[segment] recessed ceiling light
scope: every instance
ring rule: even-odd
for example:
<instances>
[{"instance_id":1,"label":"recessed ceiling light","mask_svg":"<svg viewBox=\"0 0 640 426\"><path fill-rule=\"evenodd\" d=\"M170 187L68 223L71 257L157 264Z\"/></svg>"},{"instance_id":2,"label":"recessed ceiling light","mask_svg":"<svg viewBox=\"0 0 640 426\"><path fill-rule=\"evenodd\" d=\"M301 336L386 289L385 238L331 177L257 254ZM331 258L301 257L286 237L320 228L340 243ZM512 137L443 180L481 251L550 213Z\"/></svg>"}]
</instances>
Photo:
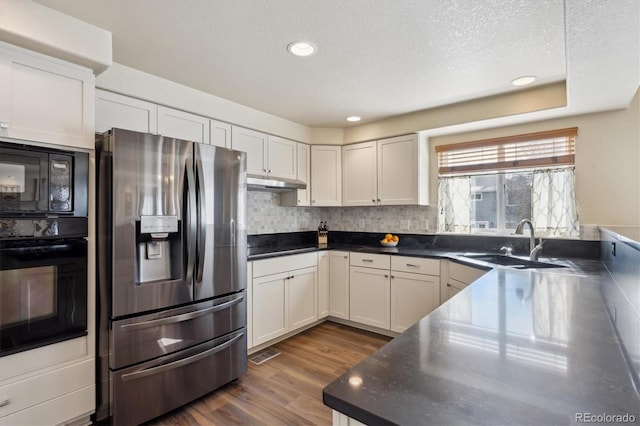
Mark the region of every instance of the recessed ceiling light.
<instances>
[{"instance_id":1,"label":"recessed ceiling light","mask_svg":"<svg viewBox=\"0 0 640 426\"><path fill-rule=\"evenodd\" d=\"M346 118L346 120L350 122L357 122L361 120L361 117L357 116L351 116Z\"/></svg>"},{"instance_id":2,"label":"recessed ceiling light","mask_svg":"<svg viewBox=\"0 0 640 426\"><path fill-rule=\"evenodd\" d=\"M291 43L287 46L287 50L292 54L298 56L304 57L313 55L316 51L316 47L313 43L305 41L297 41Z\"/></svg>"},{"instance_id":3,"label":"recessed ceiling light","mask_svg":"<svg viewBox=\"0 0 640 426\"><path fill-rule=\"evenodd\" d=\"M522 76L511 81L512 85L517 86L521 86L529 84L535 81L537 77L533 76Z\"/></svg>"}]
</instances>

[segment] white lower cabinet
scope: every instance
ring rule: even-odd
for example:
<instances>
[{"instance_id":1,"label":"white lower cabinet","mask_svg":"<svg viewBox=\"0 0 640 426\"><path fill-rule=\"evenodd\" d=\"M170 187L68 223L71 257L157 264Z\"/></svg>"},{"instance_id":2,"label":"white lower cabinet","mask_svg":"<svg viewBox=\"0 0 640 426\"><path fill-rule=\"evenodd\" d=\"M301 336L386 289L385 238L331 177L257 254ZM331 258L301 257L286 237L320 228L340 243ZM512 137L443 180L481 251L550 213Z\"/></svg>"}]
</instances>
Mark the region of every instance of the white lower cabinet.
<instances>
[{"instance_id":1,"label":"white lower cabinet","mask_svg":"<svg viewBox=\"0 0 640 426\"><path fill-rule=\"evenodd\" d=\"M329 256L330 256L329 279L329 316L349 320L349 281L350 253L346 251L335 251L331 250Z\"/></svg>"},{"instance_id":2,"label":"white lower cabinet","mask_svg":"<svg viewBox=\"0 0 640 426\"><path fill-rule=\"evenodd\" d=\"M391 280L391 319L390 330L398 332L402 332L418 321L433 310L438 307L439 303L440 281L439 276L435 276L392 271Z\"/></svg>"},{"instance_id":3,"label":"white lower cabinet","mask_svg":"<svg viewBox=\"0 0 640 426\"><path fill-rule=\"evenodd\" d=\"M394 256L391 262L391 331L402 332L439 306L440 298L440 259L415 258Z\"/></svg>"},{"instance_id":4,"label":"white lower cabinet","mask_svg":"<svg viewBox=\"0 0 640 426\"><path fill-rule=\"evenodd\" d=\"M317 307L318 315L318 319L326 318L329 314L330 298L329 288L330 278L330 251L320 251L318 254L318 295L317 299L318 309Z\"/></svg>"},{"instance_id":5,"label":"white lower cabinet","mask_svg":"<svg viewBox=\"0 0 640 426\"><path fill-rule=\"evenodd\" d=\"M446 267L443 267L441 292L440 301L441 304L446 301L465 288L471 283L479 278L488 271L450 261L442 261Z\"/></svg>"},{"instance_id":6,"label":"white lower cabinet","mask_svg":"<svg viewBox=\"0 0 640 426\"><path fill-rule=\"evenodd\" d=\"M250 349L253 347L253 283L252 262L247 262L247 277L246 300L247 322L246 328L247 342L247 348Z\"/></svg>"},{"instance_id":7,"label":"white lower cabinet","mask_svg":"<svg viewBox=\"0 0 640 426\"><path fill-rule=\"evenodd\" d=\"M292 331L299 328L312 323L317 320L317 267L302 269L292 271L292 275L288 277L286 282L288 295L288 331Z\"/></svg>"},{"instance_id":8,"label":"white lower cabinet","mask_svg":"<svg viewBox=\"0 0 640 426\"><path fill-rule=\"evenodd\" d=\"M378 269L352 266L350 269L350 320L364 324L385 329L390 329L390 275L388 270L382 270Z\"/></svg>"},{"instance_id":9,"label":"white lower cabinet","mask_svg":"<svg viewBox=\"0 0 640 426\"><path fill-rule=\"evenodd\" d=\"M349 319L352 321L388 330L390 326L390 255L368 254L352 252L350 256L349 297Z\"/></svg>"},{"instance_id":10,"label":"white lower cabinet","mask_svg":"<svg viewBox=\"0 0 640 426\"><path fill-rule=\"evenodd\" d=\"M253 328L252 334L253 346L257 346L316 321L318 317L317 312L317 253L306 253L304 254L279 257L251 262L253 266L252 318Z\"/></svg>"},{"instance_id":11,"label":"white lower cabinet","mask_svg":"<svg viewBox=\"0 0 640 426\"><path fill-rule=\"evenodd\" d=\"M286 288L286 279L289 277L288 272L264 277L254 277L253 284L254 288L253 315L253 335L254 345L258 345L287 333L288 313L285 307L287 295Z\"/></svg>"}]
</instances>

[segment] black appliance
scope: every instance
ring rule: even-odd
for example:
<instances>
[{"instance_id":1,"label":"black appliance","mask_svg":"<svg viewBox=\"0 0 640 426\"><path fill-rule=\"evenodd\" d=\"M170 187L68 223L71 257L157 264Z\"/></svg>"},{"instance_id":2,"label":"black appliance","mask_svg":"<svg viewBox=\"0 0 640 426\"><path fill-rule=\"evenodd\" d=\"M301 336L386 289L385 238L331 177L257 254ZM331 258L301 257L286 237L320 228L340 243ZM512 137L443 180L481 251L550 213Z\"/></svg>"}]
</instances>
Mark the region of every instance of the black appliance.
<instances>
[{"instance_id":1,"label":"black appliance","mask_svg":"<svg viewBox=\"0 0 640 426\"><path fill-rule=\"evenodd\" d=\"M82 336L87 334L87 230L88 154L5 142L0 142L0 357Z\"/></svg>"}]
</instances>

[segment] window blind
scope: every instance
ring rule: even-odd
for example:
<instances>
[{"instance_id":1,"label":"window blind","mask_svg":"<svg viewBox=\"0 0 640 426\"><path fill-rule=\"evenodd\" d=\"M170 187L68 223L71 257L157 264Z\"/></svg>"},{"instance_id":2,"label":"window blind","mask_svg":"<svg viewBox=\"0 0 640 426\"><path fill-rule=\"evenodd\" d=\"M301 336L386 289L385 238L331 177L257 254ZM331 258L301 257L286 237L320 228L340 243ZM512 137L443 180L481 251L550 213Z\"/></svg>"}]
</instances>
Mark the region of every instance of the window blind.
<instances>
[{"instance_id":1,"label":"window blind","mask_svg":"<svg viewBox=\"0 0 640 426\"><path fill-rule=\"evenodd\" d=\"M575 164L575 141L578 128L563 129L490 139L437 146L439 174L444 175L501 170L535 168L571 165Z\"/></svg>"}]
</instances>

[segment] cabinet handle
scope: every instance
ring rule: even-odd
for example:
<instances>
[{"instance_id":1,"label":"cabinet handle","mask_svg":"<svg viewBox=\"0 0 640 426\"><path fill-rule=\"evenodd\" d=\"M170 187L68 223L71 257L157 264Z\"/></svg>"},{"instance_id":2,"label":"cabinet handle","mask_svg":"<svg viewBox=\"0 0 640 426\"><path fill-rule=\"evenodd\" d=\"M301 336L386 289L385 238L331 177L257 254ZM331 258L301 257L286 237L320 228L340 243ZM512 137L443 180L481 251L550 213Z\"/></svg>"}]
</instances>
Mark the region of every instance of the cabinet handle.
<instances>
[{"instance_id":1,"label":"cabinet handle","mask_svg":"<svg viewBox=\"0 0 640 426\"><path fill-rule=\"evenodd\" d=\"M451 287L453 286L449 283L447 283L446 285L447 287Z\"/></svg>"},{"instance_id":2,"label":"cabinet handle","mask_svg":"<svg viewBox=\"0 0 640 426\"><path fill-rule=\"evenodd\" d=\"M376 203L376 200L374 199L372 199L372 203Z\"/></svg>"},{"instance_id":3,"label":"cabinet handle","mask_svg":"<svg viewBox=\"0 0 640 426\"><path fill-rule=\"evenodd\" d=\"M294 277L293 275L288 278L292 279L294 278Z\"/></svg>"},{"instance_id":4,"label":"cabinet handle","mask_svg":"<svg viewBox=\"0 0 640 426\"><path fill-rule=\"evenodd\" d=\"M344 259L345 259L349 258L348 257L346 254L344 257L343 255Z\"/></svg>"},{"instance_id":5,"label":"cabinet handle","mask_svg":"<svg viewBox=\"0 0 640 426\"><path fill-rule=\"evenodd\" d=\"M385 274L384 276L385 278L389 278L389 275Z\"/></svg>"},{"instance_id":6,"label":"cabinet handle","mask_svg":"<svg viewBox=\"0 0 640 426\"><path fill-rule=\"evenodd\" d=\"M393 275L391 275L391 279L395 279L395 276Z\"/></svg>"},{"instance_id":7,"label":"cabinet handle","mask_svg":"<svg viewBox=\"0 0 640 426\"><path fill-rule=\"evenodd\" d=\"M8 129L9 127L9 123L7 122L0 122L0 128L4 129Z\"/></svg>"},{"instance_id":8,"label":"cabinet handle","mask_svg":"<svg viewBox=\"0 0 640 426\"><path fill-rule=\"evenodd\" d=\"M379 203L382 201L379 199L377 199L377 202Z\"/></svg>"},{"instance_id":9,"label":"cabinet handle","mask_svg":"<svg viewBox=\"0 0 640 426\"><path fill-rule=\"evenodd\" d=\"M363 262L373 262L373 260L371 259L362 259Z\"/></svg>"},{"instance_id":10,"label":"cabinet handle","mask_svg":"<svg viewBox=\"0 0 640 426\"><path fill-rule=\"evenodd\" d=\"M419 266L415 264L411 264L407 263L406 266L411 267L415 267L415 268L419 267Z\"/></svg>"},{"instance_id":11,"label":"cabinet handle","mask_svg":"<svg viewBox=\"0 0 640 426\"><path fill-rule=\"evenodd\" d=\"M4 407L9 405L11 401L10 399L6 399L2 401L0 401L0 407Z\"/></svg>"}]
</instances>

